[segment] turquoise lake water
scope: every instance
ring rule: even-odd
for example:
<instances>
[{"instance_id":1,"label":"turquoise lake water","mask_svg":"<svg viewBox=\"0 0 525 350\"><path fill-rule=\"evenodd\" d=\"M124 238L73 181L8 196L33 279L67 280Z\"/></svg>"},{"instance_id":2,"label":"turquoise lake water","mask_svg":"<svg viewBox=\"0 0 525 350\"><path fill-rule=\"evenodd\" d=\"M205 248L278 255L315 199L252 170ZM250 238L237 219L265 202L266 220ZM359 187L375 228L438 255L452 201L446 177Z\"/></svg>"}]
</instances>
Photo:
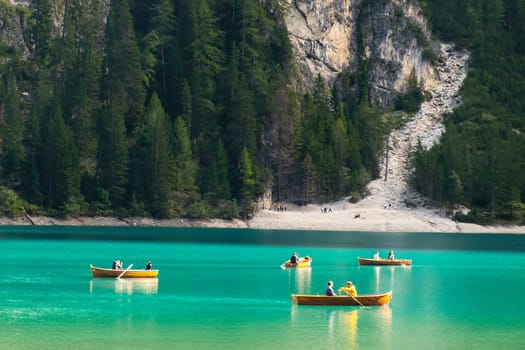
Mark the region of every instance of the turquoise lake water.
<instances>
[{"instance_id":1,"label":"turquoise lake water","mask_svg":"<svg viewBox=\"0 0 525 350\"><path fill-rule=\"evenodd\" d=\"M293 349L523 349L525 336L525 306L521 295L525 288L525 237L520 235L469 235L352 233L199 229L72 228L0 227L0 254L4 266L0 279L0 349ZM394 291L390 305L383 307L328 307L291 305L291 293L323 293L327 280L333 280L337 288L352 279L360 294ZM149 259L160 272L159 278L154 280L92 279L89 264L109 268L114 258L141 269ZM377 249L385 256L390 247L395 249L397 258L413 259L412 267L359 267L356 256L371 257ZM283 270L278 266L295 251L313 258L312 269ZM86 239L90 236L113 238L117 240ZM120 240L127 234L133 241ZM167 235L170 239L156 240Z\"/></svg>"}]
</instances>

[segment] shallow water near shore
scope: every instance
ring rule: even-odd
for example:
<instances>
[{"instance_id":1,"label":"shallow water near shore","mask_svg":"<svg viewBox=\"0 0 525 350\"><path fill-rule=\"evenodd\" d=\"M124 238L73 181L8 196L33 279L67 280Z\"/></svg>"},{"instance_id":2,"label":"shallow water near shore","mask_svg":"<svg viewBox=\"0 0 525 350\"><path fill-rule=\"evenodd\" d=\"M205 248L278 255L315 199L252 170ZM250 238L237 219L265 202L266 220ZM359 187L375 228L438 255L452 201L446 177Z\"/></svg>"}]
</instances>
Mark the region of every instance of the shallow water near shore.
<instances>
[{"instance_id":1,"label":"shallow water near shore","mask_svg":"<svg viewBox=\"0 0 525 350\"><path fill-rule=\"evenodd\" d=\"M247 230L243 234L257 236L257 244L244 239L234 240L223 230L195 230L199 242L153 241L34 239L6 238L0 241L0 253L3 258L4 272L0 278L0 349L281 349L286 348L333 349L473 349L521 349L525 324L521 292L525 286L525 255L522 236L497 235L491 236L469 236L467 250L464 236L427 234L425 242L435 239L436 247L432 250L427 242L420 248L403 234L390 234L389 246L383 245L377 233L359 233L359 242L369 238L369 244L344 245L340 240L327 242L322 233L318 233L321 244L317 248L311 241L301 242L301 231L296 231L297 245L287 245L284 241L260 240L261 233ZM393 290L391 305L383 307L328 307L291 305L291 293L322 293L330 278L338 288L351 279L362 294ZM92 279L89 264L109 268L113 259L121 259L126 267L133 262L135 268L142 268L149 259L160 272L158 279ZM377 248L384 256L391 247L396 248L396 257L413 259L412 267L359 267L356 256L371 257ZM313 257L312 268L283 270L278 266L294 252ZM206 237L222 234L229 238L206 243ZM73 233L87 228L69 228Z\"/></svg>"}]
</instances>

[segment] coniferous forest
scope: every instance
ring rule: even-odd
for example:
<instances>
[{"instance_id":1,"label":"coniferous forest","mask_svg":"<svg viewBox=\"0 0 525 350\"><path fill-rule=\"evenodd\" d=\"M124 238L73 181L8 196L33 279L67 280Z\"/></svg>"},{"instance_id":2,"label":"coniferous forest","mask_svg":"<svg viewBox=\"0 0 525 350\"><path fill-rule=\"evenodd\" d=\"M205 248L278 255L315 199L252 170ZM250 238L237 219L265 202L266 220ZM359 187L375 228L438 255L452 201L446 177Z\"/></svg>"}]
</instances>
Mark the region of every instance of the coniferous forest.
<instances>
[{"instance_id":1,"label":"coniferous forest","mask_svg":"<svg viewBox=\"0 0 525 350\"><path fill-rule=\"evenodd\" d=\"M416 172L414 179L415 188L435 201L446 205L461 203L472 209L468 216L460 216L458 219L479 222L494 222L499 220L523 223L525 215L525 28L525 0L480 0L446 1L420 1L436 35L445 40L454 42L471 51L470 68L460 93L466 103L447 118L445 135L438 146L427 152L420 152L415 156Z\"/></svg>"},{"instance_id":2,"label":"coniferous forest","mask_svg":"<svg viewBox=\"0 0 525 350\"><path fill-rule=\"evenodd\" d=\"M254 212L256 200L270 189L274 200L301 204L333 200L348 196L359 199L369 181L379 176L378 157L382 151L384 136L394 124L385 117L393 110L382 110L369 103L365 63L335 92L319 76L309 92L298 87L300 83L284 20L289 5L287 0L111 0L109 11L102 0L70 0L65 3L62 24L55 30L52 0L33 1L28 9L15 8L0 0L0 14L24 19L29 56L0 41L0 215L44 214L58 216L97 215L208 218L247 218ZM452 206L461 203L474 210L462 219L476 221L521 221L525 211L525 137L525 61L525 0L419 0L436 36L471 50L470 72L461 91L465 104L446 119L447 131L439 147L416 153L413 186L440 205ZM412 114L414 109L402 95L394 106Z\"/></svg>"}]
</instances>

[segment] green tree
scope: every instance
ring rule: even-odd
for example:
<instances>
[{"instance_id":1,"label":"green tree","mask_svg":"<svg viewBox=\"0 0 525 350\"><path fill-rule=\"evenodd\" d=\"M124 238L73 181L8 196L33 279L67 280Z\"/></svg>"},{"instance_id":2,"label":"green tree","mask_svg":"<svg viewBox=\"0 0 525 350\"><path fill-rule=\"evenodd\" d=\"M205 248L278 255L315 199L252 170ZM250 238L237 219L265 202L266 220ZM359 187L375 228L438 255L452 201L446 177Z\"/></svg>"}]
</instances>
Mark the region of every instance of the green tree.
<instances>
[{"instance_id":1,"label":"green tree","mask_svg":"<svg viewBox=\"0 0 525 350\"><path fill-rule=\"evenodd\" d=\"M21 180L25 159L23 144L23 137L24 131L22 118L20 101L21 97L15 78L11 72L8 75L6 85L6 94L4 102L4 121L0 120L0 137L2 140L0 150L1 157L0 162L2 172L2 176L10 186L18 187L17 183Z\"/></svg>"},{"instance_id":2,"label":"green tree","mask_svg":"<svg viewBox=\"0 0 525 350\"><path fill-rule=\"evenodd\" d=\"M180 58L177 59L177 55L181 55L177 40L175 36L177 30L177 26L174 3L170 0L161 0L156 4L154 4L152 9L153 15L151 21L151 25L152 31L158 35L159 40L158 57L158 78L159 82L158 87L159 92L167 99L172 84L171 81L175 76L170 63L180 62Z\"/></svg>"},{"instance_id":3,"label":"green tree","mask_svg":"<svg viewBox=\"0 0 525 350\"><path fill-rule=\"evenodd\" d=\"M177 165L177 170L175 176L175 185L178 191L183 192L192 192L196 190L195 184L195 180L197 173L197 165L193 158L191 147L191 143L189 135L189 131L182 117L178 117L175 122L174 137L174 152L175 162Z\"/></svg>"},{"instance_id":4,"label":"green tree","mask_svg":"<svg viewBox=\"0 0 525 350\"><path fill-rule=\"evenodd\" d=\"M302 163L303 183L304 199L304 203L310 203L316 200L319 196L319 184L318 175L314 167L313 163L312 158L309 153L307 153Z\"/></svg>"},{"instance_id":5,"label":"green tree","mask_svg":"<svg viewBox=\"0 0 525 350\"><path fill-rule=\"evenodd\" d=\"M192 134L195 138L199 132L202 133L201 137L205 137L208 133L216 130L216 122L215 117L221 108L216 102L216 80L223 67L225 56L223 50L223 32L219 29L217 18L209 5L207 0L194 0L189 6L189 21L191 25L191 30L189 34L189 43L187 47L186 57L190 61L186 64L189 68L190 76L189 80L192 90L193 103L192 108Z\"/></svg>"},{"instance_id":6,"label":"green tree","mask_svg":"<svg viewBox=\"0 0 525 350\"><path fill-rule=\"evenodd\" d=\"M418 111L422 102L424 101L424 97L422 89L418 83L416 74L413 68L408 79L406 93L398 97L395 103L395 107L396 109L405 111L409 113L414 113Z\"/></svg>"},{"instance_id":7,"label":"green tree","mask_svg":"<svg viewBox=\"0 0 525 350\"><path fill-rule=\"evenodd\" d=\"M31 2L30 9L32 10L31 23L31 39L34 49L34 55L37 63L44 67L50 63L50 59L52 42L52 5L50 0L41 0L39 1Z\"/></svg>"},{"instance_id":8,"label":"green tree","mask_svg":"<svg viewBox=\"0 0 525 350\"><path fill-rule=\"evenodd\" d=\"M144 83L146 79L145 75L142 69L142 60L135 35L128 0L112 0L107 22L106 39L106 57L104 65L106 75L105 95L107 100L107 92L116 89L113 84L120 84L122 88L118 95L124 108L124 115L126 128L128 136L133 134L137 125L140 125L144 114L145 90Z\"/></svg>"},{"instance_id":9,"label":"green tree","mask_svg":"<svg viewBox=\"0 0 525 350\"><path fill-rule=\"evenodd\" d=\"M241 185L240 188L240 198L243 215L246 219L252 213L254 209L253 204L255 199L256 191L256 183L254 175L253 164L249 153L247 148L243 148L240 158L239 168Z\"/></svg>"},{"instance_id":10,"label":"green tree","mask_svg":"<svg viewBox=\"0 0 525 350\"><path fill-rule=\"evenodd\" d=\"M170 217L180 213L175 212L175 203L174 193L177 181L174 156L170 146L171 134L171 128L168 116L165 112L157 95L153 94L146 112L144 132L145 144L147 147L147 157L146 164L143 175L146 180L146 189L148 201L151 213L156 217Z\"/></svg>"},{"instance_id":11,"label":"green tree","mask_svg":"<svg viewBox=\"0 0 525 350\"><path fill-rule=\"evenodd\" d=\"M79 205L82 200L80 194L80 179L78 158L72 134L65 124L63 118L59 100L56 98L44 120L42 131L42 141L45 146L42 162L44 168L42 179L42 183L48 206L54 209L64 209L64 207L72 204Z\"/></svg>"},{"instance_id":12,"label":"green tree","mask_svg":"<svg viewBox=\"0 0 525 350\"><path fill-rule=\"evenodd\" d=\"M107 92L107 104L101 116L99 123L99 135L96 179L99 186L108 193L112 208L122 208L125 204L126 193L127 194L129 158L126 134L125 117L125 112L127 108L125 101L126 95L123 87L119 81L111 81L111 88Z\"/></svg>"},{"instance_id":13,"label":"green tree","mask_svg":"<svg viewBox=\"0 0 525 350\"><path fill-rule=\"evenodd\" d=\"M93 175L94 169L87 165L93 164L96 157L96 147L95 118L99 105L102 56L102 50L99 44L102 38L103 0L96 0L88 3L80 0L72 0L65 3L63 26L60 39L57 45L62 53L61 91L64 119L73 132L79 154L87 168L86 170Z\"/></svg>"}]
</instances>

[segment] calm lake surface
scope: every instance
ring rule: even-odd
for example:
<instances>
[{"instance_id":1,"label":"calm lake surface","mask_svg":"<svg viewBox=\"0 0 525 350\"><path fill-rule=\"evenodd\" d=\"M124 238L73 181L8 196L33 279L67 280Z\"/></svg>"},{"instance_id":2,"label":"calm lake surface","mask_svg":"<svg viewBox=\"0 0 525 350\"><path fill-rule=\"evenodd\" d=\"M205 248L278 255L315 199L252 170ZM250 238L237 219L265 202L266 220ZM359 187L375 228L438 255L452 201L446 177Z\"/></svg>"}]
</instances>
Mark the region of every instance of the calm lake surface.
<instances>
[{"instance_id":1,"label":"calm lake surface","mask_svg":"<svg viewBox=\"0 0 525 350\"><path fill-rule=\"evenodd\" d=\"M481 235L279 231L254 231L250 230L78 227L5 227L0 227L0 252L4 270L0 277L0 349L379 349L522 349L525 335L525 308L522 295L525 288L525 235ZM350 307L296 306L289 301L292 293L322 293L328 280L333 280L336 288L342 286L346 280L352 280L360 293L366 294L393 290L393 296L389 307ZM155 280L93 279L88 264L109 268L114 258L141 269L149 259L161 273ZM356 256L371 257L377 249L384 257L390 248L395 249L397 258L413 259L412 267L359 267ZM283 270L279 266L295 251L313 258L312 268Z\"/></svg>"}]
</instances>

